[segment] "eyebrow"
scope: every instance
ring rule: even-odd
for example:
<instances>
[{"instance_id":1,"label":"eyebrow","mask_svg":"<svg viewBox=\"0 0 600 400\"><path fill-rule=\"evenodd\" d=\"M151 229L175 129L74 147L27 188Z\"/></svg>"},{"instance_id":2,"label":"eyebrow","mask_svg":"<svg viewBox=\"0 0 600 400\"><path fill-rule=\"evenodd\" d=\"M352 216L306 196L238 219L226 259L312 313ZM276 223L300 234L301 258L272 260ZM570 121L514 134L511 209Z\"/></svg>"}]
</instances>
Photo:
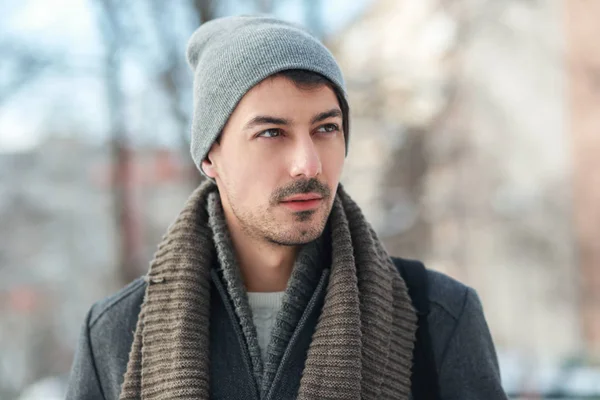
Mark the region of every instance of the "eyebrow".
<instances>
[{"instance_id":1,"label":"eyebrow","mask_svg":"<svg viewBox=\"0 0 600 400\"><path fill-rule=\"evenodd\" d=\"M325 120L329 118L336 117L342 118L342 111L336 108L325 112L323 112L317 115L311 120L311 124Z\"/></svg>"},{"instance_id":2,"label":"eyebrow","mask_svg":"<svg viewBox=\"0 0 600 400\"><path fill-rule=\"evenodd\" d=\"M265 125L269 124L276 125L290 125L291 121L287 119L268 116L256 116L246 123L243 129L248 130L260 125Z\"/></svg>"},{"instance_id":3,"label":"eyebrow","mask_svg":"<svg viewBox=\"0 0 600 400\"><path fill-rule=\"evenodd\" d=\"M274 117L272 116L260 115L254 117L244 125L244 130L249 130L257 126L264 125L290 125L292 124L291 120L283 118ZM342 111L336 108L318 114L312 118L311 123L312 124L334 117L342 117Z\"/></svg>"}]
</instances>

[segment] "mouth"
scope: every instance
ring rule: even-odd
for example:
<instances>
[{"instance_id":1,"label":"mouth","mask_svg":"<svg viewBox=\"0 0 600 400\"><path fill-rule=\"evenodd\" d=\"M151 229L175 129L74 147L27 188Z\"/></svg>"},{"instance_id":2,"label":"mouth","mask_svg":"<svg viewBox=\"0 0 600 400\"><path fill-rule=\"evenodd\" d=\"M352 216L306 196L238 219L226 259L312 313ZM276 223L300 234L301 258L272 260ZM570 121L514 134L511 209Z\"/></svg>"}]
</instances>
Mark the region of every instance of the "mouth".
<instances>
[{"instance_id":1,"label":"mouth","mask_svg":"<svg viewBox=\"0 0 600 400\"><path fill-rule=\"evenodd\" d=\"M321 204L323 200L322 196L315 193L309 193L305 194L300 194L291 196L284 199L281 203L284 206L294 211L305 211L312 210L318 208Z\"/></svg>"}]
</instances>

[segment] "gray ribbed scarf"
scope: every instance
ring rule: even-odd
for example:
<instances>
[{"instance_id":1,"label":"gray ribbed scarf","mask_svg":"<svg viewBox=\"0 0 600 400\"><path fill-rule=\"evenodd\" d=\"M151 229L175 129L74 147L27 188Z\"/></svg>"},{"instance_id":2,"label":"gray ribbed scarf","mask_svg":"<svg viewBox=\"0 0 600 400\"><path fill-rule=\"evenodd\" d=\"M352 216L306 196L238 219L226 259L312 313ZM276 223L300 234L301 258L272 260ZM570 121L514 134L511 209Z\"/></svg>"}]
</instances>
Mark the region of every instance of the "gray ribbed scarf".
<instances>
[{"instance_id":1,"label":"gray ribbed scarf","mask_svg":"<svg viewBox=\"0 0 600 400\"><path fill-rule=\"evenodd\" d=\"M297 399L408 399L410 391L410 374L417 319L405 284L376 235L357 206L339 185L330 217L331 270L324 303L308 353ZM216 184L208 182L199 187L190 197L183 210L165 235L150 266L147 289L141 308L122 388L120 399L210 399L209 362L210 271L217 258L214 232L217 192ZM256 378L261 378L260 358L252 355ZM245 332L247 341L252 337L252 332ZM227 259L220 253L219 260Z\"/></svg>"}]
</instances>

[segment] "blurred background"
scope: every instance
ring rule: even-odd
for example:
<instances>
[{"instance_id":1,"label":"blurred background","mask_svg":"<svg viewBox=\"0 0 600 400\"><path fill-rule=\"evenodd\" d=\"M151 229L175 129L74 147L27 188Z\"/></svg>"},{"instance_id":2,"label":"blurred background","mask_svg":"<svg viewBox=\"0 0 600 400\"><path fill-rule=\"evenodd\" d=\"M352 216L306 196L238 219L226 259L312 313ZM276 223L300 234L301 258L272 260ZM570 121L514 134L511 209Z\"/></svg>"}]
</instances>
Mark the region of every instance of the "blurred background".
<instances>
[{"instance_id":1,"label":"blurred background","mask_svg":"<svg viewBox=\"0 0 600 400\"><path fill-rule=\"evenodd\" d=\"M474 287L480 295L498 352L506 390L515 398L600 398L600 0L591 0L162 0L1 0L0 5L0 383L0 399L64 399L64 387L83 317L90 305L145 272L159 240L201 179L188 154L192 78L184 57L187 38L202 23L218 16L262 12L302 24L325 42L343 67L350 95L352 140L343 180L393 254L417 259Z\"/></svg>"}]
</instances>

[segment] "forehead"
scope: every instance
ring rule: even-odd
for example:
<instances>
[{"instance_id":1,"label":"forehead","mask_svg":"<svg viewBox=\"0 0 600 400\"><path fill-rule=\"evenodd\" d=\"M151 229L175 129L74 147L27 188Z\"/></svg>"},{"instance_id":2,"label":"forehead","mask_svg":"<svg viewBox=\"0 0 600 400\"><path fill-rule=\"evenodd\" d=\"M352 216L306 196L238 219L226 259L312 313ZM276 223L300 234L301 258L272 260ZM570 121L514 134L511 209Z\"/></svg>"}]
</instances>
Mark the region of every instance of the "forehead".
<instances>
[{"instance_id":1,"label":"forehead","mask_svg":"<svg viewBox=\"0 0 600 400\"><path fill-rule=\"evenodd\" d=\"M289 79L281 76L276 76L265 79L245 94L238 104L232 115L232 117L236 114L271 114L280 112L287 113L293 112L301 116L303 113L322 112L324 108L329 109L339 107L339 103L334 90L325 84L320 85L308 88L300 87Z\"/></svg>"}]
</instances>

